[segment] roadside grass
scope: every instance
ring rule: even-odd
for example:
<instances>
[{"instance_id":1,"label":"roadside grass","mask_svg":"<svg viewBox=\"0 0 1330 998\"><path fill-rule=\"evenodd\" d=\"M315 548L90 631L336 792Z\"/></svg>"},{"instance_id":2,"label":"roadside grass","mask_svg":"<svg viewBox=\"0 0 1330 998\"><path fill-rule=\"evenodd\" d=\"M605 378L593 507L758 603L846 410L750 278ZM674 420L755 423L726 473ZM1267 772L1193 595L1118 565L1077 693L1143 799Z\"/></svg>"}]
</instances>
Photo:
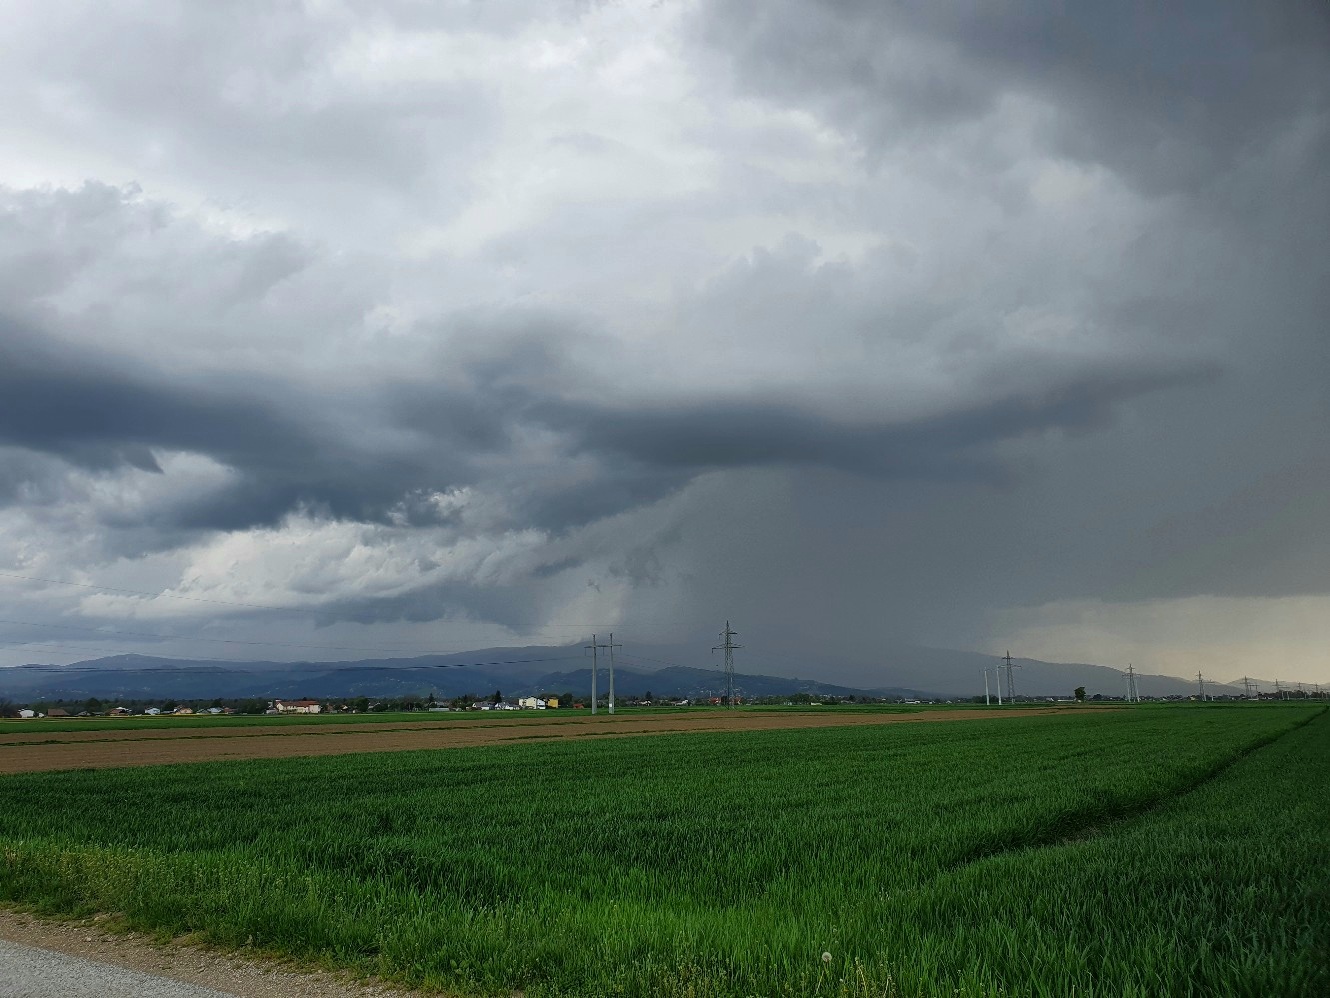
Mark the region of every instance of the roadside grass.
<instances>
[{"instance_id":1,"label":"roadside grass","mask_svg":"<svg viewBox=\"0 0 1330 998\"><path fill-rule=\"evenodd\" d=\"M1314 708L1216 709L1100 712L942 724L686 735L422 752L0 776L0 897L54 915L118 912L128 926L295 955L440 990L538 995L938 995L1301 994L1292 988L1323 979L1324 953L1301 943L1325 938L1325 876L1310 869L1315 845L1324 870L1328 719ZM1280 816L1279 833L1258 835L1262 815Z\"/></svg>"}]
</instances>

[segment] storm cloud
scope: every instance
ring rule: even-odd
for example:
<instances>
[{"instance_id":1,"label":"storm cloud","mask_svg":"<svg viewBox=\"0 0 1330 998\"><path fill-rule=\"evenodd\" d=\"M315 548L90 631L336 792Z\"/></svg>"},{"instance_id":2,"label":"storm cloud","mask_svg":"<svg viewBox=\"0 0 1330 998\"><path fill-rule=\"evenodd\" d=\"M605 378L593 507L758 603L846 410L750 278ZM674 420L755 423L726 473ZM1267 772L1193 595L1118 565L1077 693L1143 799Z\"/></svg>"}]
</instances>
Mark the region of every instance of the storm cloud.
<instances>
[{"instance_id":1,"label":"storm cloud","mask_svg":"<svg viewBox=\"0 0 1330 998\"><path fill-rule=\"evenodd\" d=\"M69 629L58 652L16 624L0 630L7 662L76 656L82 628L147 620L176 654L219 635L421 649L578 637L593 625L660 641L692 640L732 615L749 635L785 650L833 646L840 657L872 664L893 641L982 647L1017 637L1046 656L1143 659L1138 632L1156 634L1164 672L1198 628L1197 599L1238 600L1253 623L1232 641L1246 649L1289 600L1330 602L1330 391L1330 177L1330 19L1317 3L1118 9L1095 4L880 4L783 0L752 10L713 2L439 8L282 5L219 17L193 5L19 7L0 62L10 147L0 157L0 570L108 588L105 592L11 578L0 589L10 619ZM112 588L216 599L208 605L114 596Z\"/></svg>"}]
</instances>

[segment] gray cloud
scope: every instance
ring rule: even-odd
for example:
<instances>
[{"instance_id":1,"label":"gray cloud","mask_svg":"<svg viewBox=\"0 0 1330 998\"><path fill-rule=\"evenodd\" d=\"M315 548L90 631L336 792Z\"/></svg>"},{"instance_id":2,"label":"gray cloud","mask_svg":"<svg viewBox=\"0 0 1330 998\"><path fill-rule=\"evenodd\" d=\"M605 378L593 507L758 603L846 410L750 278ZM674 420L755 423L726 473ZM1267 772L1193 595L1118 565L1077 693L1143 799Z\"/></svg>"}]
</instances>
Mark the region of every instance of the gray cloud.
<instances>
[{"instance_id":1,"label":"gray cloud","mask_svg":"<svg viewBox=\"0 0 1330 998\"><path fill-rule=\"evenodd\" d=\"M994 113L1005 96L1031 97L1053 111L1053 147L1062 154L1103 163L1154 193L1188 191L1230 169L1234 160L1276 140L1282 130L1325 113L1330 96L1330 72L1324 54L1330 43L1330 17L1321 3L1297 2L1255 5L1238 2L1123 7L1090 3L874 3L855 0L789 1L767 6L756 19L740 5L725 2L703 5L697 33L734 64L741 81L751 90L781 101L818 107L874 148L937 138L940 133Z\"/></svg>"},{"instance_id":2,"label":"gray cloud","mask_svg":"<svg viewBox=\"0 0 1330 998\"><path fill-rule=\"evenodd\" d=\"M1330 275L1330 91L1325 8L1308 3L1115 10L1099 5L877 4L783 0L754 11L720 0L688 8L581 4L484 9L352 4L318 17L282 11L128 13L74 4L51 20L23 11L0 58L4 127L24 139L0 168L0 563L68 576L322 609L326 625L436 640L442 626L527 634L584 620L703 634L723 606L760 635L800 648L835 639L859 655L898 639L981 645L1005 611L1072 600L1159 604L1208 594L1249 601L1330 594L1327 487ZM53 620L147 610L113 602L67 605L49 593L24 599L23 612Z\"/></svg>"}]
</instances>

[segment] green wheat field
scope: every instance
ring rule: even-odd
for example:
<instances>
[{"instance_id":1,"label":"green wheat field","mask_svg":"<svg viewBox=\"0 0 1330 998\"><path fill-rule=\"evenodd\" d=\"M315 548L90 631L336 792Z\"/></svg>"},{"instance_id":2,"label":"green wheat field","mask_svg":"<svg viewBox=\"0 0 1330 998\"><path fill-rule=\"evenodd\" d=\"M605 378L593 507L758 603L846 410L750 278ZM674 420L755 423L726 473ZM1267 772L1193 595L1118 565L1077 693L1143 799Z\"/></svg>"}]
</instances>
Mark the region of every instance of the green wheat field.
<instances>
[{"instance_id":1,"label":"green wheat field","mask_svg":"<svg viewBox=\"0 0 1330 998\"><path fill-rule=\"evenodd\" d=\"M1241 703L904 725L529 743L470 749L0 776L0 899L57 917L112 913L118 925L284 955L450 993L527 995L1230 996L1330 995L1330 714L1314 706Z\"/></svg>"}]
</instances>

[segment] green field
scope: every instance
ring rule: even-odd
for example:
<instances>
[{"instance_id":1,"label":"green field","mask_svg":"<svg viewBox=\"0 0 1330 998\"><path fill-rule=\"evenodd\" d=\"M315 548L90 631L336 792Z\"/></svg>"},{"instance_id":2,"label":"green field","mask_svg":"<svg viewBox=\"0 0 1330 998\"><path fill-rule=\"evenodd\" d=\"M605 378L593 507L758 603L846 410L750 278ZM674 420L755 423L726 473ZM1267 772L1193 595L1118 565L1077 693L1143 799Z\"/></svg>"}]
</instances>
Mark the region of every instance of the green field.
<instances>
[{"instance_id":1,"label":"green field","mask_svg":"<svg viewBox=\"0 0 1330 998\"><path fill-rule=\"evenodd\" d=\"M443 990L538 995L1278 995L1330 995L1330 714L1309 706L1236 704L924 724L540 743L488 748L0 777L0 896L54 914L119 913L127 925L286 953Z\"/></svg>"},{"instance_id":2,"label":"green field","mask_svg":"<svg viewBox=\"0 0 1330 998\"><path fill-rule=\"evenodd\" d=\"M197 728L314 726L333 724L366 724L434 722L493 724L496 718L555 720L569 720L589 716L589 708L577 709L519 710L500 712L476 711L418 711L300 715L212 715L208 714L73 718L0 719L0 741L13 734L83 731L147 730ZM740 709L785 713L829 710L862 713L913 713L930 710L980 709L972 704L913 705L842 704L812 708L805 706L766 706ZM693 714L724 709L703 705L684 707L660 706L619 708L617 714L631 716ZM1048 704L1028 704L1021 707L1039 708Z\"/></svg>"}]
</instances>

